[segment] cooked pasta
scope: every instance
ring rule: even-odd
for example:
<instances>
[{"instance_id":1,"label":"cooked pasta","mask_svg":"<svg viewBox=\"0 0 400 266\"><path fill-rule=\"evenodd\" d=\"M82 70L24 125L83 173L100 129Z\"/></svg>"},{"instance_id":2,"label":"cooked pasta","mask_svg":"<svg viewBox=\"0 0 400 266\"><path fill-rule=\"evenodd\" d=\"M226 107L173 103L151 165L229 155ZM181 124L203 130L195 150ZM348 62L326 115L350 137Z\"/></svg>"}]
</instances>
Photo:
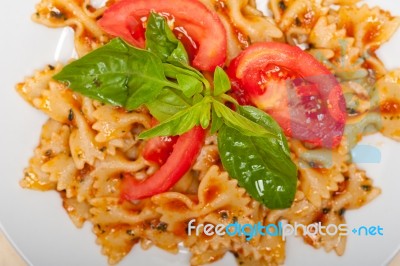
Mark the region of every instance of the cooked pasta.
<instances>
[{"instance_id":1,"label":"cooked pasta","mask_svg":"<svg viewBox=\"0 0 400 266\"><path fill-rule=\"evenodd\" d=\"M63 68L63 65L49 66L17 85L17 91L28 103L48 115L49 119L43 127L39 142L20 183L22 187L37 190L55 190L60 193L65 209L76 226L81 228L85 222L92 223L97 242L110 264L116 264L127 255L133 246L140 242L143 248L154 245L174 253L178 253L178 244L181 243L192 252L191 265L200 265L220 259L226 252L233 252L242 265L275 265L285 263L285 242L280 237L258 236L247 242L244 236L212 236L188 234L186 225L192 218L203 224L227 224L235 220L242 224L277 223L282 220L307 225L317 223L338 225L345 222L345 211L360 208L380 194L380 189L373 186L372 180L352 163L350 151L364 135L380 131L387 137L400 141L400 70L388 72L375 53L379 46L388 40L400 25L400 18L391 16L388 12L364 5L357 7L358 0L269 0L272 17L265 16L255 8L255 1L243 0L201 0L206 6L218 13L228 34L228 62L252 43L272 40L300 45L330 69L340 81L346 99L347 117L345 136L337 149L316 149L295 139L289 141L291 157L300 170L295 200L290 208L281 210L270 210L253 199L224 171L219 157L216 136L209 133L195 165L169 192L159 194L147 199L133 202L119 200L122 173L134 173L137 178L145 179L157 170L158 166L145 160L141 153L145 142L137 137L139 133L152 126L152 117L146 108L142 107L129 112L122 108L103 104L74 92L51 77ZM111 38L95 24L107 7L96 8L90 5L90 0L42 0L36 7L37 11L33 16L34 21L50 27L73 27L75 34L75 48L80 57L108 42ZM343 255L347 237L316 234L312 237L304 235L304 243Z\"/></svg>"}]
</instances>

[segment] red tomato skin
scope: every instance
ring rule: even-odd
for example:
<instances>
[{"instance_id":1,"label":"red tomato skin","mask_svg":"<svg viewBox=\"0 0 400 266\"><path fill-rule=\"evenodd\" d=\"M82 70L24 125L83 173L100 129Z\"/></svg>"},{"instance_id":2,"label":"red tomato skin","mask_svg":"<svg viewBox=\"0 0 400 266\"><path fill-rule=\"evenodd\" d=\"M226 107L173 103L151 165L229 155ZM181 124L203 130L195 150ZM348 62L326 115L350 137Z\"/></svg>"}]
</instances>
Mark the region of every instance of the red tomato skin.
<instances>
[{"instance_id":1,"label":"red tomato skin","mask_svg":"<svg viewBox=\"0 0 400 266\"><path fill-rule=\"evenodd\" d=\"M179 136L166 136L164 137L156 137L149 139L145 144L142 153L143 158L160 166L165 163L172 152L175 144ZM153 117L151 122L152 128L160 123Z\"/></svg>"},{"instance_id":2,"label":"red tomato skin","mask_svg":"<svg viewBox=\"0 0 400 266\"><path fill-rule=\"evenodd\" d=\"M287 136L296 138L309 143L317 147L333 148L339 145L343 135L346 115L343 93L339 83L331 72L313 57L296 46L291 46L287 44L274 42L253 44L232 61L228 68L227 72L231 79L233 96L240 95L239 102L250 103L267 112L279 123ZM281 95L276 102L268 102L274 94L270 88L262 88L260 84L260 78L267 68L271 70L271 66L277 66L295 77L279 80L273 78L267 81L269 86L281 89ZM314 99L322 100L320 112L310 112L311 108L319 103ZM308 84L301 84L304 80Z\"/></svg>"},{"instance_id":3,"label":"red tomato skin","mask_svg":"<svg viewBox=\"0 0 400 266\"><path fill-rule=\"evenodd\" d=\"M204 4L197 0L121 0L108 8L98 22L99 26L108 33L122 38L131 44L138 47L143 48L145 43L143 37L135 38L135 31L140 30L141 18L146 18L151 11L172 16L175 20L175 27L184 27L190 36L198 45L197 54L195 55L192 63L195 68L205 71L213 71L218 66L222 66L225 64L227 47L227 35L224 26L216 13L208 9ZM138 37L142 34L136 34Z\"/></svg>"},{"instance_id":4,"label":"red tomato skin","mask_svg":"<svg viewBox=\"0 0 400 266\"><path fill-rule=\"evenodd\" d=\"M147 141L144 147L142 152L143 158L147 160L148 161L155 163L159 165L163 165L171 154L173 150L174 145L178 139L177 135L172 137L168 136L169 137L156 137L151 139Z\"/></svg>"},{"instance_id":5,"label":"red tomato skin","mask_svg":"<svg viewBox=\"0 0 400 266\"><path fill-rule=\"evenodd\" d=\"M142 181L138 181L129 173L124 174L121 186L121 200L137 200L145 198L168 191L172 186L176 184L185 173L189 171L191 167L195 162L200 151L204 143L206 131L199 126L197 126L179 137L174 147L173 151L165 163L153 175Z\"/></svg>"}]
</instances>

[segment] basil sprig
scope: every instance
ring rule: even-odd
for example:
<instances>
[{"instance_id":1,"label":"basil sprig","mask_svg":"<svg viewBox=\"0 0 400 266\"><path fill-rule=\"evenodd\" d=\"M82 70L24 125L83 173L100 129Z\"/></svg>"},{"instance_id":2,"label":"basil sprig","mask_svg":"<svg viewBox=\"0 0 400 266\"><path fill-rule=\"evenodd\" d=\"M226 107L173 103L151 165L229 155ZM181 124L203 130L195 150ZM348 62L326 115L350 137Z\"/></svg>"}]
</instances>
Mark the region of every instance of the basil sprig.
<instances>
[{"instance_id":1,"label":"basil sprig","mask_svg":"<svg viewBox=\"0 0 400 266\"><path fill-rule=\"evenodd\" d=\"M65 83L73 90L93 99L106 103L132 110L144 105L160 123L156 127L141 133L139 137L144 139L160 136L181 135L199 124L203 129L210 126L212 134L219 131L218 142L222 163L231 176L239 181L239 185L244 187L253 197L271 208L286 208L292 203L296 186L297 175L296 168L290 158L286 140L280 128L272 118L263 112L252 107L240 107L234 98L225 93L231 89L230 80L222 68L217 67L214 73L213 88L202 73L190 66L187 53L182 44L175 36L168 26L164 18L152 12L148 19L146 33L146 49L135 48L118 38L64 67L62 71L54 76L54 79ZM236 106L237 112L227 107L225 102L229 102Z\"/></svg>"}]
</instances>

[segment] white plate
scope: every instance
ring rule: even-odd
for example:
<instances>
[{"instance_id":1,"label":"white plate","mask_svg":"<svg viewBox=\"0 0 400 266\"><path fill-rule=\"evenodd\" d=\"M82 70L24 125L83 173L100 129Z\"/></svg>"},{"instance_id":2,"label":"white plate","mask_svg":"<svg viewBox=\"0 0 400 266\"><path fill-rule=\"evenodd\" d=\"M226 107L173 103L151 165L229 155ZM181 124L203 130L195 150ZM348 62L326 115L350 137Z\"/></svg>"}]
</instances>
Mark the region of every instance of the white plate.
<instances>
[{"instance_id":1,"label":"white plate","mask_svg":"<svg viewBox=\"0 0 400 266\"><path fill-rule=\"evenodd\" d=\"M38 141L41 127L46 118L23 101L14 90L14 84L23 80L24 76L31 75L35 69L39 69L50 63L55 63L56 59L65 59L72 55L71 46L58 47L59 39L69 32L51 29L32 23L30 17L38 0L26 0L24 1L8 1L0 18L1 39L0 44L1 57L0 72L1 95L0 100L0 149L1 174L0 191L0 219L3 230L19 251L30 264L38 266L67 265L107 265L106 258L100 255L100 247L95 244L95 238L88 226L81 230L76 229L61 206L61 200L55 192L43 193L20 189L18 182L22 176L22 172ZM375 146L381 151L382 161L378 164L366 164L362 166L374 180L375 184L382 188L383 194L363 209L346 212L346 218L350 227L364 225L368 226L379 225L384 228L384 236L367 237L349 236L345 255L339 258L333 253L328 254L321 250L316 250L302 243L302 239L288 239L286 265L382 265L388 262L400 246L400 231L397 224L400 219L400 175L399 144L378 136L364 138L363 142ZM181 255L175 256L155 248L145 252L141 251L139 247L135 248L120 265L188 265L189 255L183 251ZM379 52L389 68L400 67L398 48L400 44L400 31L389 44L384 45ZM366 1L379 5L400 16L400 2L388 0L382 1ZM234 259L229 254L217 265L234 265Z\"/></svg>"}]
</instances>

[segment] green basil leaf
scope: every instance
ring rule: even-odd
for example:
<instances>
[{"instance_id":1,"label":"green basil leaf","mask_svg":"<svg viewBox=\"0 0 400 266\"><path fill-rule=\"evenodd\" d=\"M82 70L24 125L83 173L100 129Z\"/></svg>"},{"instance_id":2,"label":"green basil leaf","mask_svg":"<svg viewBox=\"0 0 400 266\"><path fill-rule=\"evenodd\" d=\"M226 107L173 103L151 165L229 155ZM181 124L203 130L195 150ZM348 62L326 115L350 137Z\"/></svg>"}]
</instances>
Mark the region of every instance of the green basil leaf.
<instances>
[{"instance_id":1,"label":"green basil leaf","mask_svg":"<svg viewBox=\"0 0 400 266\"><path fill-rule=\"evenodd\" d=\"M219 117L217 115L213 107L212 112L212 116L211 127L210 132L213 134L217 132L221 127L224 123L224 121Z\"/></svg>"},{"instance_id":2,"label":"green basil leaf","mask_svg":"<svg viewBox=\"0 0 400 266\"><path fill-rule=\"evenodd\" d=\"M249 119L254 122L264 127L274 134L278 141L280 145L284 145L282 147L282 151L286 152L287 155L290 156L290 152L289 147L287 141L287 139L278 123L269 115L263 111L255 107L251 106L239 106L241 105L237 106L238 110L238 113Z\"/></svg>"},{"instance_id":3,"label":"green basil leaf","mask_svg":"<svg viewBox=\"0 0 400 266\"><path fill-rule=\"evenodd\" d=\"M195 94L197 95L194 95L192 99L194 105L195 104L196 104L200 102L204 99L204 96L200 94Z\"/></svg>"},{"instance_id":4,"label":"green basil leaf","mask_svg":"<svg viewBox=\"0 0 400 266\"><path fill-rule=\"evenodd\" d=\"M189 65L189 60L188 55L185 48L183 44L179 41L177 46L176 49L175 48L169 57L168 56L167 62L178 62L187 65Z\"/></svg>"},{"instance_id":5,"label":"green basil leaf","mask_svg":"<svg viewBox=\"0 0 400 266\"><path fill-rule=\"evenodd\" d=\"M177 113L168 119L164 121L155 127L140 134L138 138L146 139L158 136L170 136L181 135L191 129L195 126L203 122L204 124L204 112L210 113L211 104L209 99L204 98L202 101L188 108Z\"/></svg>"},{"instance_id":6,"label":"green basil leaf","mask_svg":"<svg viewBox=\"0 0 400 266\"><path fill-rule=\"evenodd\" d=\"M217 100L213 100L213 108L217 116L223 120L226 125L232 128L237 130L243 134L249 136L262 136L275 135L264 127L254 122L234 111L229 108Z\"/></svg>"},{"instance_id":7,"label":"green basil leaf","mask_svg":"<svg viewBox=\"0 0 400 266\"><path fill-rule=\"evenodd\" d=\"M188 65L183 64L179 62L170 62L168 63L164 63L164 70L165 74L168 78L177 79L177 75L181 74L182 75L186 75L191 76L197 79L204 84L205 88L208 89L210 88L210 85L208 81L202 74L202 73Z\"/></svg>"},{"instance_id":8,"label":"green basil leaf","mask_svg":"<svg viewBox=\"0 0 400 266\"><path fill-rule=\"evenodd\" d=\"M208 103L204 103L204 111L201 113L200 118L200 124L204 129L208 128L209 124L210 124L211 114L211 102L206 102Z\"/></svg>"},{"instance_id":9,"label":"green basil leaf","mask_svg":"<svg viewBox=\"0 0 400 266\"><path fill-rule=\"evenodd\" d=\"M115 38L105 45L64 67L62 71L52 77L56 80L67 83L69 88L86 96L100 101L114 105L123 106L129 109L134 109L145 103L149 102L155 99L162 89L167 86L177 86L175 84L166 79L161 61L157 56L150 52L135 48L127 44L119 38Z\"/></svg>"},{"instance_id":10,"label":"green basil leaf","mask_svg":"<svg viewBox=\"0 0 400 266\"><path fill-rule=\"evenodd\" d=\"M176 78L181 89L183 93L186 97L192 97L193 95L201 93L203 89L203 84L196 78L192 76L180 74L176 74Z\"/></svg>"},{"instance_id":11,"label":"green basil leaf","mask_svg":"<svg viewBox=\"0 0 400 266\"><path fill-rule=\"evenodd\" d=\"M261 137L251 136L247 136L235 129L223 125L219 131L218 138L218 146L222 163L224 167L228 172L231 177L237 179L240 186L245 188L248 193L255 199L271 209L278 209L289 208L294 200L297 184L297 170L296 166L291 159L286 139L278 124L268 115L262 111L251 107L242 107L240 111L242 115L259 124L275 134L275 136L265 136Z\"/></svg>"},{"instance_id":12,"label":"green basil leaf","mask_svg":"<svg viewBox=\"0 0 400 266\"><path fill-rule=\"evenodd\" d=\"M239 104L236 99L231 96L227 94L222 94L219 96L215 98L220 99L221 102L228 102L232 103L236 106L239 106Z\"/></svg>"},{"instance_id":13,"label":"green basil leaf","mask_svg":"<svg viewBox=\"0 0 400 266\"><path fill-rule=\"evenodd\" d=\"M218 96L222 94L223 94L231 89L231 85L230 80L226 73L225 72L221 67L217 67L215 70L214 75L214 90L213 92L214 96Z\"/></svg>"},{"instance_id":14,"label":"green basil leaf","mask_svg":"<svg viewBox=\"0 0 400 266\"><path fill-rule=\"evenodd\" d=\"M173 61L177 61L185 64L189 64L188 56L186 51L184 47L181 42L177 39L169 27L165 19L161 16L155 13L151 12L149 16L145 34L146 36L146 49L154 53L161 58L162 62Z\"/></svg>"},{"instance_id":15,"label":"green basil leaf","mask_svg":"<svg viewBox=\"0 0 400 266\"><path fill-rule=\"evenodd\" d=\"M191 99L186 98L182 93L176 90L169 88L167 88L162 90L155 100L146 104L147 107L152 115L160 122L164 121L180 111L187 109L191 106Z\"/></svg>"}]
</instances>

